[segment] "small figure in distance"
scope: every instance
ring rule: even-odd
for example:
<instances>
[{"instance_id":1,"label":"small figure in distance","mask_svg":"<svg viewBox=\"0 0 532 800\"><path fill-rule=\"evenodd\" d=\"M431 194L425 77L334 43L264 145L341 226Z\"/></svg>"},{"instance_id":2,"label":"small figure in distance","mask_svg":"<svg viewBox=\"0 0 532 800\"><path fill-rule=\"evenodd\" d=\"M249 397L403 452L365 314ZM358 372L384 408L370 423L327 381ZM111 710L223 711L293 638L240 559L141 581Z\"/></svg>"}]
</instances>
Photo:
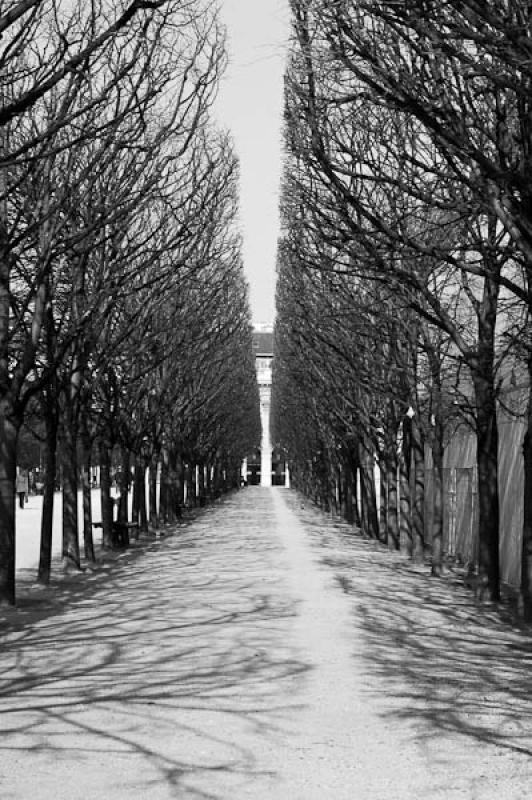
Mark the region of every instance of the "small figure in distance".
<instances>
[{"instance_id":1,"label":"small figure in distance","mask_svg":"<svg viewBox=\"0 0 532 800\"><path fill-rule=\"evenodd\" d=\"M29 489L27 472L24 470L19 468L16 479L16 492L19 498L19 507L23 509L25 505L26 499L27 494Z\"/></svg>"}]
</instances>

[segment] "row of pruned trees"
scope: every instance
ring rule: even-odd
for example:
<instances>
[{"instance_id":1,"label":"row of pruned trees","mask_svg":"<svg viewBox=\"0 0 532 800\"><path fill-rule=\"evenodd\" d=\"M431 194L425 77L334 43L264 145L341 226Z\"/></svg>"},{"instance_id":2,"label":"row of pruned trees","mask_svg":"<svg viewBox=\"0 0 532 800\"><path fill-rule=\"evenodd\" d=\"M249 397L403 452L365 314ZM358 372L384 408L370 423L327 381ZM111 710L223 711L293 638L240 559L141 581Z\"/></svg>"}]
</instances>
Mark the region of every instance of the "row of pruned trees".
<instances>
[{"instance_id":1,"label":"row of pruned trees","mask_svg":"<svg viewBox=\"0 0 532 800\"><path fill-rule=\"evenodd\" d=\"M90 463L96 458L101 469L103 543L111 543L113 512L110 496L111 454L119 447L126 476L135 465L135 515L145 525L144 473L151 466L153 492L157 465L162 473L160 503L150 502L151 513L172 519L182 502L184 468L216 481L218 491L237 482L239 461L261 436L247 294L236 225L238 167L228 139L211 125L209 110L225 60L223 33L211 4L202 0L63 2L53 0L18 3L0 15L0 302L0 601L15 600L15 479L19 434L23 425L33 429L42 441L45 475L39 579L49 579L54 486L60 452L63 495L63 558L79 567L78 478L83 471L85 491L83 530L86 557L94 558L89 485Z\"/></svg>"},{"instance_id":2,"label":"row of pruned trees","mask_svg":"<svg viewBox=\"0 0 532 800\"><path fill-rule=\"evenodd\" d=\"M522 541L522 596L528 615L532 607L532 407L530 401L532 342L530 322L532 265L530 160L532 136L530 108L532 20L529 3L513 0L487 4L472 2L322 2L318 0L292 0L293 46L286 77L286 161L282 210L284 228L279 250L274 407L275 439L285 445L300 485L322 498L339 497L349 518L361 508L365 530L397 546L401 541L415 558L430 548L433 573L442 569L442 499L444 446L454 426L467 423L476 433L479 513L478 584L494 600L500 593L498 404L509 382L521 384L525 400L511 410L524 427L524 527L514 535ZM426 451L434 470L434 505L429 531L423 518ZM383 495L379 530L373 475L375 456L379 463ZM358 484L362 498L352 502Z\"/></svg>"}]
</instances>

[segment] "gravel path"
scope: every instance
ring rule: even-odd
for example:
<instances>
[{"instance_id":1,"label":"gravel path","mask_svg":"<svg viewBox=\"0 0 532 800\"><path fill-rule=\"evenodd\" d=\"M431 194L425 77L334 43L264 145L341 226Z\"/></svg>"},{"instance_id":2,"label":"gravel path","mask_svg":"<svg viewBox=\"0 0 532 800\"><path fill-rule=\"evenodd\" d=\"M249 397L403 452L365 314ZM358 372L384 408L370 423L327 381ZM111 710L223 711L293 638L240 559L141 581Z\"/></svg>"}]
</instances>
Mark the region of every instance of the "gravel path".
<instances>
[{"instance_id":1,"label":"gravel path","mask_svg":"<svg viewBox=\"0 0 532 800\"><path fill-rule=\"evenodd\" d=\"M22 592L19 609L0 616L0 786L2 800L84 800L167 799L260 800L466 800L528 800L532 783L532 636L501 622L493 610L476 608L465 590L428 577L425 570L353 534L347 526L316 511L287 490L248 488L176 529L174 535L130 551L80 578L66 577L53 589Z\"/></svg>"}]
</instances>

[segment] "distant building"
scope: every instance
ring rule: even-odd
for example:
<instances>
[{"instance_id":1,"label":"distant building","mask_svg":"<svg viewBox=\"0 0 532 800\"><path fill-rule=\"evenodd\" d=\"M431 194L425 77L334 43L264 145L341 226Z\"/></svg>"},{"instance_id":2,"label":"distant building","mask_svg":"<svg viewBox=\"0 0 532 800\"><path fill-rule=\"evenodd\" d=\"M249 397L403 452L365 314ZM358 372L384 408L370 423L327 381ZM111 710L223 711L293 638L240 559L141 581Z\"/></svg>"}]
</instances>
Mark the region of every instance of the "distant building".
<instances>
[{"instance_id":1,"label":"distant building","mask_svg":"<svg viewBox=\"0 0 532 800\"><path fill-rule=\"evenodd\" d=\"M272 376L273 348L273 329L270 325L255 326L253 337L257 378L259 386L261 419L262 428L260 486L272 486L272 451L270 439L270 411Z\"/></svg>"},{"instance_id":2,"label":"distant building","mask_svg":"<svg viewBox=\"0 0 532 800\"><path fill-rule=\"evenodd\" d=\"M254 326L253 339L257 378L259 387L262 433L261 448L246 459L245 468L245 477L248 483L264 486L279 485L287 485L287 475L284 463L272 449L270 438L270 411L272 376L273 350L273 326L268 323Z\"/></svg>"}]
</instances>

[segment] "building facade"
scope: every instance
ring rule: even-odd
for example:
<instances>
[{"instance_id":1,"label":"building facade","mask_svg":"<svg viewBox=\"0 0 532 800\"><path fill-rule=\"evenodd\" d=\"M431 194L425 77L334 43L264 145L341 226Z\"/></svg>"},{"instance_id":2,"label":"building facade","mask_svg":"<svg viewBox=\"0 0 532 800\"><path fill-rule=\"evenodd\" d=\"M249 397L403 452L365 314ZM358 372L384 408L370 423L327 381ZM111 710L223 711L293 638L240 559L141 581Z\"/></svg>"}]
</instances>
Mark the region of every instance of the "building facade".
<instances>
[{"instance_id":1,"label":"building facade","mask_svg":"<svg viewBox=\"0 0 532 800\"><path fill-rule=\"evenodd\" d=\"M273 325L255 325L253 335L253 342L257 379L259 388L262 437L260 450L248 456L243 469L243 476L247 483L264 486L279 485L283 486L288 485L288 475L284 463L272 449L270 437L270 412L272 377L273 351Z\"/></svg>"}]
</instances>

